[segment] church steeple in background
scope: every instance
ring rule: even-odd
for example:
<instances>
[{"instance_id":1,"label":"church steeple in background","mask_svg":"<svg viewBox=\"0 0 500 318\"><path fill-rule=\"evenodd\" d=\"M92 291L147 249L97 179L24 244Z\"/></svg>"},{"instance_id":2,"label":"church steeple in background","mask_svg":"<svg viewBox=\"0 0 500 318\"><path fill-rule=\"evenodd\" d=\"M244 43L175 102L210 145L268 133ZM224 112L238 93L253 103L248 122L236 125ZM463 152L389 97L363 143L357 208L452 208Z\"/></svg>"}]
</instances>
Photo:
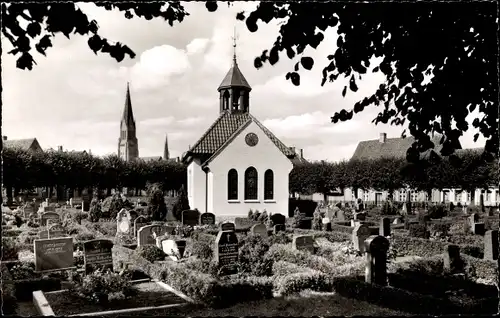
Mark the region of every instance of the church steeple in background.
<instances>
[{"instance_id":1,"label":"church steeple in background","mask_svg":"<svg viewBox=\"0 0 500 318\"><path fill-rule=\"evenodd\" d=\"M249 113L249 95L251 88L249 84L241 72L237 63L236 49L237 43L236 31L233 38L233 64L220 85L218 89L220 96L220 113L228 111L232 113Z\"/></svg>"},{"instance_id":2,"label":"church steeple in background","mask_svg":"<svg viewBox=\"0 0 500 318\"><path fill-rule=\"evenodd\" d=\"M132 104L131 100L130 87L127 81L127 88L126 92L124 109L123 114L120 125L120 136L118 142L118 156L126 161L133 161L139 157L138 145L138 141L136 137L136 127L132 109Z\"/></svg>"},{"instance_id":3,"label":"church steeple in background","mask_svg":"<svg viewBox=\"0 0 500 318\"><path fill-rule=\"evenodd\" d=\"M164 151L163 160L167 160L170 159L169 155L168 138L168 134L166 134L165 140Z\"/></svg>"}]
</instances>

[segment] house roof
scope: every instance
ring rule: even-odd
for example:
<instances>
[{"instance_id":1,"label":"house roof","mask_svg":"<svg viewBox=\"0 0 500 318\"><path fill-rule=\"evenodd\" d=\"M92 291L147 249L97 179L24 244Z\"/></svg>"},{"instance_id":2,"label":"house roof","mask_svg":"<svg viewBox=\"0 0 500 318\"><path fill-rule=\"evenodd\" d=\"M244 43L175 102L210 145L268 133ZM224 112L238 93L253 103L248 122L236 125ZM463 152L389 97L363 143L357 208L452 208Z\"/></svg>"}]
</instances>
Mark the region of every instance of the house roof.
<instances>
[{"instance_id":1,"label":"house roof","mask_svg":"<svg viewBox=\"0 0 500 318\"><path fill-rule=\"evenodd\" d=\"M162 156L150 156L148 157L140 157L139 159L146 161L146 162L151 161L156 161L154 160L158 161L162 160Z\"/></svg>"},{"instance_id":2,"label":"house roof","mask_svg":"<svg viewBox=\"0 0 500 318\"><path fill-rule=\"evenodd\" d=\"M222 149L242 128L251 122L257 124L283 154L291 159L297 157L296 153L282 143L278 138L253 116L248 113L231 113L227 111L221 114L202 136L188 152L182 157L185 162L190 156L200 158L203 162L213 156L214 154Z\"/></svg>"},{"instance_id":3,"label":"house roof","mask_svg":"<svg viewBox=\"0 0 500 318\"><path fill-rule=\"evenodd\" d=\"M410 136L405 138L386 138L385 142L382 142L378 139L363 141L359 142L357 147L351 159L352 160L364 160L377 159L385 157L400 158L406 158L407 151L415 140L414 136ZM434 149L438 154L441 148L440 141L440 136L432 138L432 140L435 146Z\"/></svg>"},{"instance_id":4,"label":"house roof","mask_svg":"<svg viewBox=\"0 0 500 318\"><path fill-rule=\"evenodd\" d=\"M3 141L3 146L6 148L18 148L24 150L29 150L33 145L36 141L36 138L29 138L27 139L7 140Z\"/></svg>"},{"instance_id":5,"label":"house roof","mask_svg":"<svg viewBox=\"0 0 500 318\"><path fill-rule=\"evenodd\" d=\"M251 90L251 88L249 84L245 78L240 70L236 61L236 58L234 58L232 67L230 69L219 86L218 91L225 88L237 86L235 87L244 87L250 90Z\"/></svg>"}]
</instances>

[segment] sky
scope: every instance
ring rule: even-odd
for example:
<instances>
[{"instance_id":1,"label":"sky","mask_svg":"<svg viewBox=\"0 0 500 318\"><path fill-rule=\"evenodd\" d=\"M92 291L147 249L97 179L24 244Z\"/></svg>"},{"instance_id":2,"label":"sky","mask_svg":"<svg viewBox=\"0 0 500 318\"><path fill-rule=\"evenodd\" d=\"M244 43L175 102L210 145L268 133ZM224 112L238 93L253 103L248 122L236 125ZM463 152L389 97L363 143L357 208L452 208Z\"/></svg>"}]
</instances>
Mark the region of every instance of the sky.
<instances>
[{"instance_id":1,"label":"sky","mask_svg":"<svg viewBox=\"0 0 500 318\"><path fill-rule=\"evenodd\" d=\"M330 119L336 111L352 108L355 102L372 94L384 79L382 74L366 74L358 84L359 89L356 93L348 92L344 99L341 93L346 81L342 79L321 86L321 70L327 63L327 55L335 53L337 37L336 29L330 28L325 33L325 39L316 50L308 48L303 55L313 57L316 63L311 71L300 70L301 84L298 88L285 79L285 74L293 69L297 59L289 60L283 52L278 63L273 66L269 64L258 70L253 65L254 58L271 47L278 35L278 22L260 23L258 32L250 33L244 23L235 19L236 13L254 8L257 2L234 2L232 8L221 2L216 13L208 12L203 2L183 3L189 14L182 23L175 23L173 27L161 19L148 20L136 18L128 21L120 11L107 11L90 3L77 4L90 18L98 21L100 35L111 41L125 43L138 55L133 59L127 58L119 63L107 54L95 54L88 48L86 36L74 35L69 40L61 34L56 36L45 57L34 50L33 55L37 64L32 71L16 69L15 56L6 54L11 46L2 37L2 134L10 139L36 138L44 149L62 147L67 150L91 150L94 155L105 155L117 152L120 120L123 112L127 82L130 82L132 104L136 125L140 157L162 156L166 134L168 134L170 157L180 156L195 143L219 115L219 99L217 88L232 64L233 46L232 38L235 27L238 38L236 52L240 69L252 87L250 95L250 112L288 146L303 150L305 159L338 161L351 158L359 141L379 138L380 133L386 133L388 138L400 137L404 127L370 123L380 110L376 107L368 107L349 121L333 124ZM481 136L475 144L472 138L476 130L471 126L461 139L462 148L482 147L485 141ZM469 115L470 124L478 113Z\"/></svg>"}]
</instances>

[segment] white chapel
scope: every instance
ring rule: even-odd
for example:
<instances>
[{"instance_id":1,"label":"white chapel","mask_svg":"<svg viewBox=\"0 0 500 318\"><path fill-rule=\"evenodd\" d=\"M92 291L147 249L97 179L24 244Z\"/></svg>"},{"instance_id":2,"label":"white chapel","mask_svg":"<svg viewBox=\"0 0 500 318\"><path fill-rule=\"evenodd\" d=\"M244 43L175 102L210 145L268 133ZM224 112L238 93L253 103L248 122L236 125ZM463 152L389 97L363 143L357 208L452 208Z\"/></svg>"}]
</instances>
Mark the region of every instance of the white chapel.
<instances>
[{"instance_id":1,"label":"white chapel","mask_svg":"<svg viewBox=\"0 0 500 318\"><path fill-rule=\"evenodd\" d=\"M195 144L183 155L183 161L187 166L187 190L190 207L201 212L210 212L216 215L246 216L250 209L288 215L289 185L289 174L293 167L292 161L303 161L302 154L299 156L294 149L286 146L254 117L250 113L250 86L238 67L236 56L233 56L233 64L218 89L220 100L220 115Z\"/></svg>"}]
</instances>

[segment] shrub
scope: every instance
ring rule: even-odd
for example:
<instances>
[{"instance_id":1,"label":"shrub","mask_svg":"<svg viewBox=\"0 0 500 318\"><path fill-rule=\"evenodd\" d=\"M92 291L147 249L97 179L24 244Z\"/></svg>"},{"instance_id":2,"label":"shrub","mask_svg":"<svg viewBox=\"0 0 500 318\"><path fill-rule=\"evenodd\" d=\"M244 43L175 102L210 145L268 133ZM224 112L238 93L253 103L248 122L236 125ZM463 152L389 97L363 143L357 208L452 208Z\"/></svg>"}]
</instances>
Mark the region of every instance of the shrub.
<instances>
[{"instance_id":1,"label":"shrub","mask_svg":"<svg viewBox=\"0 0 500 318\"><path fill-rule=\"evenodd\" d=\"M425 225L419 224L411 224L410 227L410 236L418 238L428 239L430 234Z\"/></svg>"},{"instance_id":2,"label":"shrub","mask_svg":"<svg viewBox=\"0 0 500 318\"><path fill-rule=\"evenodd\" d=\"M308 200L300 199L289 198L289 208L288 215L289 217L293 217L295 213L295 210L298 209L303 212L306 216L311 217L316 209L318 203L312 200Z\"/></svg>"},{"instance_id":3,"label":"shrub","mask_svg":"<svg viewBox=\"0 0 500 318\"><path fill-rule=\"evenodd\" d=\"M451 224L447 223L438 223L436 224L432 224L430 228L430 235L433 237L437 237L442 238L447 237L451 226Z\"/></svg>"},{"instance_id":4,"label":"shrub","mask_svg":"<svg viewBox=\"0 0 500 318\"><path fill-rule=\"evenodd\" d=\"M77 212L76 214L75 212L74 218L75 222L79 224L81 224L81 222L83 219L87 219L88 218L88 214L84 212Z\"/></svg>"},{"instance_id":5,"label":"shrub","mask_svg":"<svg viewBox=\"0 0 500 318\"><path fill-rule=\"evenodd\" d=\"M322 220L321 215L319 211L317 211L313 213L312 229L314 230L321 231L322 229Z\"/></svg>"},{"instance_id":6,"label":"shrub","mask_svg":"<svg viewBox=\"0 0 500 318\"><path fill-rule=\"evenodd\" d=\"M152 245L147 245L143 246L139 246L135 251L136 254L152 263L156 261L158 261L165 260L166 254L160 249L156 246Z\"/></svg>"},{"instance_id":7,"label":"shrub","mask_svg":"<svg viewBox=\"0 0 500 318\"><path fill-rule=\"evenodd\" d=\"M27 226L32 228L36 228L40 227L40 224L37 222L33 220L29 220L27 223Z\"/></svg>"},{"instance_id":8,"label":"shrub","mask_svg":"<svg viewBox=\"0 0 500 318\"><path fill-rule=\"evenodd\" d=\"M93 198L90 204L89 216L89 220L92 222L98 222L101 217L102 213L100 204L96 198Z\"/></svg>"},{"instance_id":9,"label":"shrub","mask_svg":"<svg viewBox=\"0 0 500 318\"><path fill-rule=\"evenodd\" d=\"M247 215L248 219L253 220L253 212L251 209L249 210Z\"/></svg>"},{"instance_id":10,"label":"shrub","mask_svg":"<svg viewBox=\"0 0 500 318\"><path fill-rule=\"evenodd\" d=\"M382 207L381 211L382 215L396 215L398 214L398 210L396 206L391 202L389 201L385 201L382 206Z\"/></svg>"},{"instance_id":11,"label":"shrub","mask_svg":"<svg viewBox=\"0 0 500 318\"><path fill-rule=\"evenodd\" d=\"M13 266L10 270L10 274L11 274L13 279L15 280L32 279L39 276L35 274L35 264L32 262L20 262L20 263Z\"/></svg>"},{"instance_id":12,"label":"shrub","mask_svg":"<svg viewBox=\"0 0 500 318\"><path fill-rule=\"evenodd\" d=\"M160 184L152 184L148 189L148 194L150 198L150 203L148 207L148 215L155 221L161 221L166 219L167 213L167 208L164 197L164 193L161 189Z\"/></svg>"},{"instance_id":13,"label":"shrub","mask_svg":"<svg viewBox=\"0 0 500 318\"><path fill-rule=\"evenodd\" d=\"M190 252L190 255L195 256L201 259L213 259L213 247L215 239L211 239L207 237L213 238L213 236L204 234L203 236L198 233L196 233L196 238L193 238L192 242L186 248L186 254Z\"/></svg>"},{"instance_id":14,"label":"shrub","mask_svg":"<svg viewBox=\"0 0 500 318\"><path fill-rule=\"evenodd\" d=\"M288 244L292 242L292 239L284 232L280 232L276 234L269 237L270 246L277 244Z\"/></svg>"},{"instance_id":15,"label":"shrub","mask_svg":"<svg viewBox=\"0 0 500 318\"><path fill-rule=\"evenodd\" d=\"M255 235L249 234L238 242L239 248L239 260L238 264L239 268L239 272L246 273L250 273L257 276L268 276L272 275L272 259L264 258L264 256L268 251L270 247L268 240L259 235Z\"/></svg>"},{"instance_id":16,"label":"shrub","mask_svg":"<svg viewBox=\"0 0 500 318\"><path fill-rule=\"evenodd\" d=\"M256 220L262 223L266 223L268 219L268 215L266 210L264 210L259 216L258 220Z\"/></svg>"},{"instance_id":17,"label":"shrub","mask_svg":"<svg viewBox=\"0 0 500 318\"><path fill-rule=\"evenodd\" d=\"M304 214L301 213L298 207L297 207L294 212L293 220L292 223L292 227L295 228L301 228L304 220Z\"/></svg>"},{"instance_id":18,"label":"shrub","mask_svg":"<svg viewBox=\"0 0 500 318\"><path fill-rule=\"evenodd\" d=\"M20 247L18 243L15 239L6 237L2 237L2 247L1 245L2 254L1 252L2 260L6 261L7 260L17 260L18 258L18 252L20 251Z\"/></svg>"},{"instance_id":19,"label":"shrub","mask_svg":"<svg viewBox=\"0 0 500 318\"><path fill-rule=\"evenodd\" d=\"M193 231L193 227L186 225L180 224L179 226L178 224L174 230L174 234L182 238L189 238L191 235Z\"/></svg>"},{"instance_id":20,"label":"shrub","mask_svg":"<svg viewBox=\"0 0 500 318\"><path fill-rule=\"evenodd\" d=\"M186 192L183 185L182 185L179 191L178 195L178 199L174 205L173 208L173 214L175 218L179 221L181 221L182 217L182 211L190 209L189 202Z\"/></svg>"},{"instance_id":21,"label":"shrub","mask_svg":"<svg viewBox=\"0 0 500 318\"><path fill-rule=\"evenodd\" d=\"M447 212L444 205L440 204L438 205L434 205L429 207L427 214L430 218L435 219L439 219L446 216L447 214Z\"/></svg>"},{"instance_id":22,"label":"shrub","mask_svg":"<svg viewBox=\"0 0 500 318\"><path fill-rule=\"evenodd\" d=\"M450 225L449 233L451 236L462 235L468 235L472 234L470 227L467 220L462 220L454 223Z\"/></svg>"},{"instance_id":23,"label":"shrub","mask_svg":"<svg viewBox=\"0 0 500 318\"><path fill-rule=\"evenodd\" d=\"M69 290L76 296L82 297L94 303L105 304L115 297L124 298L128 298L136 295L137 291L126 277L123 277L118 274L110 272L104 272L97 270L92 273L86 275L82 277L78 274L72 276L73 287Z\"/></svg>"},{"instance_id":24,"label":"shrub","mask_svg":"<svg viewBox=\"0 0 500 318\"><path fill-rule=\"evenodd\" d=\"M116 217L119 212L123 207L124 209L124 202L122 198L119 193L116 193L112 196L111 201L109 207L109 215L111 219L116 219Z\"/></svg>"},{"instance_id":25,"label":"shrub","mask_svg":"<svg viewBox=\"0 0 500 318\"><path fill-rule=\"evenodd\" d=\"M296 293L306 289L317 291L324 291L324 292L332 290L332 282L331 277L324 273L317 271L308 269L310 270L295 273L284 276L280 276L276 278L274 284L274 288L277 293L281 295L288 295Z\"/></svg>"},{"instance_id":26,"label":"shrub","mask_svg":"<svg viewBox=\"0 0 500 318\"><path fill-rule=\"evenodd\" d=\"M256 210L253 215L253 219L254 221L258 221L260 217L261 213L259 210Z\"/></svg>"}]
</instances>

